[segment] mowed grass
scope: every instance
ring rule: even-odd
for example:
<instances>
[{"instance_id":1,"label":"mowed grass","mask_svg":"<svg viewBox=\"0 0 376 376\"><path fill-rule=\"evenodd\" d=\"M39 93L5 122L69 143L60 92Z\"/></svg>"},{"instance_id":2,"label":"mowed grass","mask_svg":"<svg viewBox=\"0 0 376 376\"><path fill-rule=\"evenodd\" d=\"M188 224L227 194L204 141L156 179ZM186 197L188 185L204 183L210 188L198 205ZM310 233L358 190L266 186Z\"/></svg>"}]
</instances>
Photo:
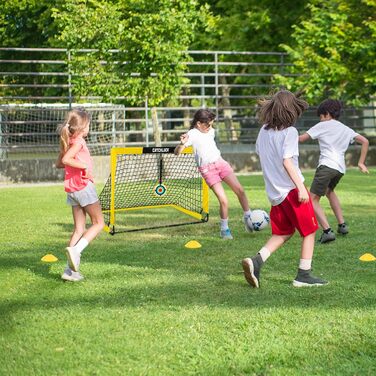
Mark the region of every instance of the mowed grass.
<instances>
[{"instance_id":1,"label":"mowed grass","mask_svg":"<svg viewBox=\"0 0 376 376\"><path fill-rule=\"evenodd\" d=\"M355 170L349 170L337 188L351 233L329 244L315 246L314 273L331 281L327 287L303 289L292 288L291 283L296 274L300 250L300 238L297 234L267 262L262 271L260 290L250 288L244 280L240 263L242 258L254 255L270 236L270 229L254 234L246 233L241 222L242 211L233 193L228 192L231 205L230 224L235 240L223 242L218 235L218 203L211 193L211 215L209 223L114 235L102 234L83 253L81 270L86 279L80 283L65 283L59 279L65 264L64 249L72 228L71 210L65 205L65 194L62 186L21 187L0 189L1 206L0 215L0 375L372 375L376 374L376 262L361 262L358 257L367 252L376 254L376 169L371 169L371 174L366 176ZM269 209L261 175L240 176L253 208ZM50 252L60 259L52 264L41 263L40 258ZM190 240L198 240L203 246L199 249L185 249L184 244ZM323 199L331 224L336 224L327 202ZM305 172L309 186L314 172Z\"/></svg>"}]
</instances>

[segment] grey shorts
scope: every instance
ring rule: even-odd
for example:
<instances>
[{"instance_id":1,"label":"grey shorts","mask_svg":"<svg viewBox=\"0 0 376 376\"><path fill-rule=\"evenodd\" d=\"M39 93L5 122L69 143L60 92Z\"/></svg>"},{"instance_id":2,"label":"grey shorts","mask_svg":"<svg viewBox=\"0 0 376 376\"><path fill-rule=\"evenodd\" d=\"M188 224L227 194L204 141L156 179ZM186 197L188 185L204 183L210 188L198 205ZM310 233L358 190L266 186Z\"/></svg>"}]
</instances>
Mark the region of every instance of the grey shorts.
<instances>
[{"instance_id":1,"label":"grey shorts","mask_svg":"<svg viewBox=\"0 0 376 376\"><path fill-rule=\"evenodd\" d=\"M88 184L84 189L74 192L68 192L67 195L67 204L73 206L79 206L84 207L88 205L93 204L99 200L94 185L90 180Z\"/></svg>"},{"instance_id":2,"label":"grey shorts","mask_svg":"<svg viewBox=\"0 0 376 376\"><path fill-rule=\"evenodd\" d=\"M310 190L313 193L319 196L325 196L328 188L333 191L343 176L344 174L336 170L323 165L320 165L316 170Z\"/></svg>"}]
</instances>

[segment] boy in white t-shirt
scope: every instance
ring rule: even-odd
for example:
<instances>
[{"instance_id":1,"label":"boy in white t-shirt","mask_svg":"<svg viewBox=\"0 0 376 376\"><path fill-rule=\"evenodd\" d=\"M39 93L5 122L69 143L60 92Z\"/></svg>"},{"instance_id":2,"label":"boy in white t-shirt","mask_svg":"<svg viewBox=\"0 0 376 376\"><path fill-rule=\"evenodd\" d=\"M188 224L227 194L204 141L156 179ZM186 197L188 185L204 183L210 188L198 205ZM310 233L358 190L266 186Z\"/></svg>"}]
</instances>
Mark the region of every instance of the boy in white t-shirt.
<instances>
[{"instance_id":1,"label":"boy in white t-shirt","mask_svg":"<svg viewBox=\"0 0 376 376\"><path fill-rule=\"evenodd\" d=\"M319 240L320 243L326 243L335 240L336 236L329 224L326 216L319 202L321 197L325 195L328 199L334 214L338 222L338 226L337 230L338 234L346 235L349 232L348 227L344 220L339 200L334 190L337 185L346 171L345 158L345 153L349 146L354 140L362 145L358 165L359 168L362 173L369 173L365 163L369 142L364 136L360 135L342 123L338 121L342 107L340 100L326 99L318 107L317 114L320 118L320 122L311 128L305 133L299 137L299 142L304 142L310 139L317 139L319 143L320 151L319 163L310 189L313 205L317 219L323 230L323 232Z\"/></svg>"},{"instance_id":2,"label":"boy in white t-shirt","mask_svg":"<svg viewBox=\"0 0 376 376\"><path fill-rule=\"evenodd\" d=\"M234 239L228 225L228 200L221 182L223 181L230 187L237 196L244 212L243 220L246 231L253 232L253 226L250 218L251 212L247 198L243 188L233 171L232 167L221 156L220 150L217 147L215 140L215 132L213 128L213 124L215 119L215 114L206 109L200 109L195 113L190 130L180 137L181 143L175 149L175 154L179 154L183 151L185 147L192 146L194 150L195 159L200 172L208 185L213 191L217 197L220 205L220 234L221 238L228 240Z\"/></svg>"},{"instance_id":3,"label":"boy in white t-shirt","mask_svg":"<svg viewBox=\"0 0 376 376\"><path fill-rule=\"evenodd\" d=\"M320 286L324 285L328 282L312 275L311 270L315 236L318 226L309 194L304 184L304 178L299 168L298 161L299 152L298 145L298 132L294 125L297 120L308 106L307 102L287 90L281 90L268 99L259 100L260 109L259 117L263 125L259 132L256 144L256 150L259 156L268 198L272 206L270 213L272 236L254 257L243 259L242 264L246 280L252 287L259 288L260 284L260 271L262 266L271 255L293 236L296 229L302 237L301 254L297 275L293 283L293 287Z\"/></svg>"}]
</instances>

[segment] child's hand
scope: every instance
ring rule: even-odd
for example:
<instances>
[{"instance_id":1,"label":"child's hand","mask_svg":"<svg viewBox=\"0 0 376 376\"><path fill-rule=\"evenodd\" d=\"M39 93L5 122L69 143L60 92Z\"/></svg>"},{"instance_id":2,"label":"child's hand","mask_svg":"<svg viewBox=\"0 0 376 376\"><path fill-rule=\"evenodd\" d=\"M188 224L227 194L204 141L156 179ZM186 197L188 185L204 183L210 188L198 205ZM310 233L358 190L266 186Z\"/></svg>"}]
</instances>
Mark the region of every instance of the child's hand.
<instances>
[{"instance_id":1,"label":"child's hand","mask_svg":"<svg viewBox=\"0 0 376 376\"><path fill-rule=\"evenodd\" d=\"M182 144L184 144L188 141L189 137L187 133L183 134L180 136L181 145Z\"/></svg>"},{"instance_id":2,"label":"child's hand","mask_svg":"<svg viewBox=\"0 0 376 376\"><path fill-rule=\"evenodd\" d=\"M363 163L358 163L358 167L362 173L367 173L368 175L369 171L365 164Z\"/></svg>"},{"instance_id":3,"label":"child's hand","mask_svg":"<svg viewBox=\"0 0 376 376\"><path fill-rule=\"evenodd\" d=\"M300 189L298 189L298 198L299 202L306 203L309 201L309 194L307 190L304 185L304 187Z\"/></svg>"},{"instance_id":4,"label":"child's hand","mask_svg":"<svg viewBox=\"0 0 376 376\"><path fill-rule=\"evenodd\" d=\"M82 178L86 179L90 179L90 174L88 168L88 167L85 163L85 168L82 169Z\"/></svg>"}]
</instances>

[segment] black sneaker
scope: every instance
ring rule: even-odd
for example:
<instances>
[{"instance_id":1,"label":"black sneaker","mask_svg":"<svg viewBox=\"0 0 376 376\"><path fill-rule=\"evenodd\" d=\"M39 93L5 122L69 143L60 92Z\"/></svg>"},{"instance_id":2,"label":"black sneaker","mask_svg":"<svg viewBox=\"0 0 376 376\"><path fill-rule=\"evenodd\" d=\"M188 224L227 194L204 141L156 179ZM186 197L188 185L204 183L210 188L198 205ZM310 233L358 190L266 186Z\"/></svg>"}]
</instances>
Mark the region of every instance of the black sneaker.
<instances>
[{"instance_id":1,"label":"black sneaker","mask_svg":"<svg viewBox=\"0 0 376 376\"><path fill-rule=\"evenodd\" d=\"M293 282L293 286L296 287L303 287L318 286L322 286L328 284L328 281L326 281L317 277L312 276L311 274L311 270L306 270L298 269L298 271L297 276Z\"/></svg>"},{"instance_id":2,"label":"black sneaker","mask_svg":"<svg viewBox=\"0 0 376 376\"><path fill-rule=\"evenodd\" d=\"M260 287L259 278L260 280L260 270L263 263L263 261L260 254L257 254L257 255L251 258L246 258L242 260L242 265L244 272L245 279L246 279L249 284L253 287L258 288Z\"/></svg>"},{"instance_id":3,"label":"black sneaker","mask_svg":"<svg viewBox=\"0 0 376 376\"><path fill-rule=\"evenodd\" d=\"M323 244L329 242L334 241L336 238L335 233L331 230L327 233L323 232L321 235L320 240L319 238L319 243Z\"/></svg>"},{"instance_id":4,"label":"black sneaker","mask_svg":"<svg viewBox=\"0 0 376 376\"><path fill-rule=\"evenodd\" d=\"M348 227L346 223L342 223L344 224L338 224L337 233L340 234L345 235L349 233L349 231Z\"/></svg>"}]
</instances>

